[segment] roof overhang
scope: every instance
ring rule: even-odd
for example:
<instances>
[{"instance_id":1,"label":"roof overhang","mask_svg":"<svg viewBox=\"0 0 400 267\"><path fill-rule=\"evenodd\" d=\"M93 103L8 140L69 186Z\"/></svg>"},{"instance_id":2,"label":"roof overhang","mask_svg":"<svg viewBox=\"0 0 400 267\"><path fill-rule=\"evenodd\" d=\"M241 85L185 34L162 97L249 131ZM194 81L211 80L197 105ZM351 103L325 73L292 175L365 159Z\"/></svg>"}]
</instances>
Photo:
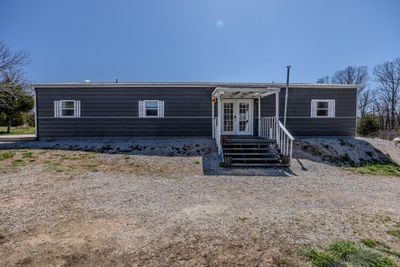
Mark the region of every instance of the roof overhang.
<instances>
[{"instance_id":1,"label":"roof overhang","mask_svg":"<svg viewBox=\"0 0 400 267\"><path fill-rule=\"evenodd\" d=\"M120 82L116 83L104 82L84 82L80 83L38 83L30 85L34 88L46 88L50 89L65 88L71 89L82 88L136 88L162 87L165 88L169 87L190 88L218 88L216 87L231 88L285 88L286 84L282 83L243 83L209 82L161 82L157 83L151 82ZM289 83L289 89L298 89L302 88L307 89L357 89L362 87L364 85L336 84L327 84L305 83Z\"/></svg>"},{"instance_id":2,"label":"roof overhang","mask_svg":"<svg viewBox=\"0 0 400 267\"><path fill-rule=\"evenodd\" d=\"M212 93L212 97L216 97L220 96L224 98L262 98L275 93L280 92L281 88L277 87L255 88L235 88L229 87L231 88L223 87L217 87Z\"/></svg>"}]
</instances>

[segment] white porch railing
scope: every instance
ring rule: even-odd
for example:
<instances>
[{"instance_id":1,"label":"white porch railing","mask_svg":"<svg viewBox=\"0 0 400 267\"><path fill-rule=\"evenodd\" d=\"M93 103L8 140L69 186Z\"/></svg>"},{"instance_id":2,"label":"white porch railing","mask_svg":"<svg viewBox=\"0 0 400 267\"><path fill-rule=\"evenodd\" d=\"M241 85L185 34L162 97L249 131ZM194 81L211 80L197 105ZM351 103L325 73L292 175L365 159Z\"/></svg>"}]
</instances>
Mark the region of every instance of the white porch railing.
<instances>
[{"instance_id":1,"label":"white porch railing","mask_svg":"<svg viewBox=\"0 0 400 267\"><path fill-rule=\"evenodd\" d=\"M264 138L275 139L277 143L282 155L286 157L289 165L292 159L293 144L294 138L280 121L275 118L277 117L262 117L260 119L259 136Z\"/></svg>"}]
</instances>

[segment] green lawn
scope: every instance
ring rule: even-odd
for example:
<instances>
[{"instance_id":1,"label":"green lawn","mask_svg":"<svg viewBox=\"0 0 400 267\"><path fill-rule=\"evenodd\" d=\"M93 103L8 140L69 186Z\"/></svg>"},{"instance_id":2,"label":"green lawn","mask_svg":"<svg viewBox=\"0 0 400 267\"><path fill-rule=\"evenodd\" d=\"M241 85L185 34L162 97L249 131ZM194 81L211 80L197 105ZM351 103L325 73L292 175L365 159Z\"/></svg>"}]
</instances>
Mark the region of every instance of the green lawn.
<instances>
[{"instance_id":1,"label":"green lawn","mask_svg":"<svg viewBox=\"0 0 400 267\"><path fill-rule=\"evenodd\" d=\"M16 135L31 134L35 134L35 128L33 127L26 128L22 128L12 127L11 129L11 133L9 134L7 134L7 127L1 126L0 127L0 136L3 135Z\"/></svg>"},{"instance_id":2,"label":"green lawn","mask_svg":"<svg viewBox=\"0 0 400 267\"><path fill-rule=\"evenodd\" d=\"M369 175L390 176L395 176L400 177L400 166L395 164L370 164L372 165L368 165L359 167L346 168L356 173Z\"/></svg>"},{"instance_id":3,"label":"green lawn","mask_svg":"<svg viewBox=\"0 0 400 267\"><path fill-rule=\"evenodd\" d=\"M393 260L398 257L399 253L384 243L379 241L366 239L359 242L355 242L343 240L335 242L322 249L316 249L308 247L304 248L301 252L306 259L311 262L312 266L319 267L339 267L354 266L387 267L394 267L398 265Z\"/></svg>"}]
</instances>

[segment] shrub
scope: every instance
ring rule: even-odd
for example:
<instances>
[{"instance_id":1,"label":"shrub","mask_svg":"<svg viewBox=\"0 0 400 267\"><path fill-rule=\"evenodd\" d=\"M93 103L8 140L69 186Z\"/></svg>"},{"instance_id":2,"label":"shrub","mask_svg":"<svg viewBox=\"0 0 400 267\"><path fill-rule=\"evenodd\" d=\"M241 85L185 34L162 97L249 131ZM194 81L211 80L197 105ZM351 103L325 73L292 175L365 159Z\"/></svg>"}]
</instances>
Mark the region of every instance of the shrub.
<instances>
[{"instance_id":1,"label":"shrub","mask_svg":"<svg viewBox=\"0 0 400 267\"><path fill-rule=\"evenodd\" d=\"M366 115L360 119L358 123L357 128L358 133L362 136L368 136L373 137L378 135L380 128L379 122L375 116L371 115Z\"/></svg>"}]
</instances>

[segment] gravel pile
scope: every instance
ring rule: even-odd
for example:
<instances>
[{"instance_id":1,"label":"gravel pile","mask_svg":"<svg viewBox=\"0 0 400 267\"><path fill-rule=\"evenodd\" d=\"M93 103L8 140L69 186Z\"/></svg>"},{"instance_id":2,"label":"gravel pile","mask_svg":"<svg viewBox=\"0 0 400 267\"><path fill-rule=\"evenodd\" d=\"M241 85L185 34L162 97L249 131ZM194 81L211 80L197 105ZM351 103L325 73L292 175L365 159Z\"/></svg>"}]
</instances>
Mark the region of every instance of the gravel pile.
<instances>
[{"instance_id":1,"label":"gravel pile","mask_svg":"<svg viewBox=\"0 0 400 267\"><path fill-rule=\"evenodd\" d=\"M301 158L326 163L332 164L336 166L358 166L370 163L386 163L391 162L391 158L384 149L382 150L374 146L368 139L340 138L308 138L296 140L294 147L294 152L293 154L295 158ZM391 147L395 147L392 143Z\"/></svg>"}]
</instances>

